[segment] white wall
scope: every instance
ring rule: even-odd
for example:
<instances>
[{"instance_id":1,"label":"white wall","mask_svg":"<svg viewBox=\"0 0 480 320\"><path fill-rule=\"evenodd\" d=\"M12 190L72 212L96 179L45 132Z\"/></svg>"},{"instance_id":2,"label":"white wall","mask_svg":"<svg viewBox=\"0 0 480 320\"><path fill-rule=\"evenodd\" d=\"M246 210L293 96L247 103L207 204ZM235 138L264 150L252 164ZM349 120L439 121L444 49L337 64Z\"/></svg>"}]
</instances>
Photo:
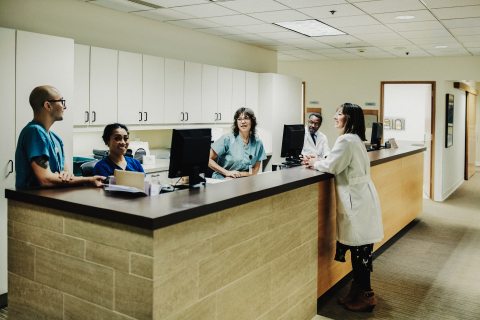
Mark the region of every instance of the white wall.
<instances>
[{"instance_id":1,"label":"white wall","mask_svg":"<svg viewBox=\"0 0 480 320\"><path fill-rule=\"evenodd\" d=\"M480 57L440 57L436 58L407 58L329 61L303 61L295 62L279 61L278 72L295 76L306 82L306 106L309 106L309 101L318 101L324 115L324 123L320 130L326 133L332 144L337 134L334 129L332 120L336 108L343 102L354 102L364 107L366 102L374 102L377 106L368 108L379 108L380 102L380 81L436 81L436 107L435 132L434 199L441 202L452 188L457 187L452 183L456 180L454 170L443 170L443 168L463 168L463 160L450 158L450 150L444 149L445 94L454 92L452 81L458 81L464 79L480 79ZM458 130L454 130L455 143L463 134ZM458 110L463 107L459 105Z\"/></svg>"},{"instance_id":2,"label":"white wall","mask_svg":"<svg viewBox=\"0 0 480 320\"><path fill-rule=\"evenodd\" d=\"M272 51L199 32L189 30L132 14L117 11L76 0L0 0L0 26L41 33L72 38L78 43L127 51L137 52L189 61L259 72L276 72L277 64L276 53Z\"/></svg>"}]
</instances>

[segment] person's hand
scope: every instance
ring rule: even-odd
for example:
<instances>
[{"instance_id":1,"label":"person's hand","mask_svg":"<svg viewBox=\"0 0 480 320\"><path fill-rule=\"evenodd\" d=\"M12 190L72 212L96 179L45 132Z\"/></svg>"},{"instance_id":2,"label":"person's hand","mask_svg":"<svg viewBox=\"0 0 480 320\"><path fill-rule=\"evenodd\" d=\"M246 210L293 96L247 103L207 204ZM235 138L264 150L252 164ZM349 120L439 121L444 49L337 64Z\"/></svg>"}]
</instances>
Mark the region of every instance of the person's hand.
<instances>
[{"instance_id":1,"label":"person's hand","mask_svg":"<svg viewBox=\"0 0 480 320\"><path fill-rule=\"evenodd\" d=\"M313 159L316 161L316 155L312 155L314 154L310 155L303 155L302 158L302 164L305 165L309 166L310 160Z\"/></svg>"},{"instance_id":2,"label":"person's hand","mask_svg":"<svg viewBox=\"0 0 480 320\"><path fill-rule=\"evenodd\" d=\"M73 180L74 175L71 173L67 171L63 171L59 173L59 178L60 178L62 182L67 183L72 180Z\"/></svg>"},{"instance_id":3,"label":"person's hand","mask_svg":"<svg viewBox=\"0 0 480 320\"><path fill-rule=\"evenodd\" d=\"M313 158L308 159L307 167L310 168L314 168L314 165L317 160L317 158L315 157L311 157Z\"/></svg>"},{"instance_id":4,"label":"person's hand","mask_svg":"<svg viewBox=\"0 0 480 320\"><path fill-rule=\"evenodd\" d=\"M238 178L242 176L242 173L238 171L234 170L230 171L227 171L225 177Z\"/></svg>"},{"instance_id":5,"label":"person's hand","mask_svg":"<svg viewBox=\"0 0 480 320\"><path fill-rule=\"evenodd\" d=\"M105 181L106 177L102 176L92 176L94 177L89 177L89 182L95 186L96 187L101 187L105 184L103 182Z\"/></svg>"}]
</instances>

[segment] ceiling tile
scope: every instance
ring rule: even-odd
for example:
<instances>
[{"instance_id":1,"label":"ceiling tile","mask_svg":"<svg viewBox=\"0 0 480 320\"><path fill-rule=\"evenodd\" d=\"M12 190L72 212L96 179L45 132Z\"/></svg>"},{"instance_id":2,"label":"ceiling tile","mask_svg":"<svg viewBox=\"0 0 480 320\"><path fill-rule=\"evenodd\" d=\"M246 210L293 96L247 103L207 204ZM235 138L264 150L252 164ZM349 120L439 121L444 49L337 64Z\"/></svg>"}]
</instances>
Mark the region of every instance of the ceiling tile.
<instances>
[{"instance_id":1,"label":"ceiling tile","mask_svg":"<svg viewBox=\"0 0 480 320\"><path fill-rule=\"evenodd\" d=\"M242 26L249 25L262 24L263 22L256 19L248 16L246 15L232 15L230 16L225 16L209 18L206 18L206 20L216 23L220 25L229 26Z\"/></svg>"},{"instance_id":2,"label":"ceiling tile","mask_svg":"<svg viewBox=\"0 0 480 320\"><path fill-rule=\"evenodd\" d=\"M450 50L446 49L440 49L424 50L434 56L470 56L470 53L466 50L462 48L457 48L459 49L454 49Z\"/></svg>"},{"instance_id":3,"label":"ceiling tile","mask_svg":"<svg viewBox=\"0 0 480 320\"><path fill-rule=\"evenodd\" d=\"M403 40L402 36L391 31L388 33L366 34L356 35L355 34L356 38L366 41L377 40Z\"/></svg>"},{"instance_id":4,"label":"ceiling tile","mask_svg":"<svg viewBox=\"0 0 480 320\"><path fill-rule=\"evenodd\" d=\"M275 1L271 0L232 0L234 1L218 2L218 4L222 6L241 13L250 13L272 11L281 10L285 10L289 9L289 8Z\"/></svg>"},{"instance_id":5,"label":"ceiling tile","mask_svg":"<svg viewBox=\"0 0 480 320\"><path fill-rule=\"evenodd\" d=\"M190 15L185 14L169 9L157 9L155 10L143 11L133 12L133 14L139 15L147 18L154 19L160 21L176 20L181 19L185 19L194 18Z\"/></svg>"},{"instance_id":6,"label":"ceiling tile","mask_svg":"<svg viewBox=\"0 0 480 320\"><path fill-rule=\"evenodd\" d=\"M199 18L213 17L220 16L225 16L239 14L236 12L228 9L213 3L207 4L192 5L188 6L176 7L173 10L186 14Z\"/></svg>"},{"instance_id":7,"label":"ceiling tile","mask_svg":"<svg viewBox=\"0 0 480 320\"><path fill-rule=\"evenodd\" d=\"M335 17L343 17L355 15L362 15L365 13L350 4L340 4L338 5L321 6L299 9L297 9L301 12L314 18L319 19ZM333 10L337 11L332 15L331 11Z\"/></svg>"},{"instance_id":8,"label":"ceiling tile","mask_svg":"<svg viewBox=\"0 0 480 320\"><path fill-rule=\"evenodd\" d=\"M477 48L467 48L467 50L471 53L475 55L480 55L480 47L475 47Z\"/></svg>"},{"instance_id":9,"label":"ceiling tile","mask_svg":"<svg viewBox=\"0 0 480 320\"><path fill-rule=\"evenodd\" d=\"M472 18L456 19L442 20L442 23L448 28L459 28L466 27L464 28L476 27L480 26L480 17L478 18Z\"/></svg>"},{"instance_id":10,"label":"ceiling tile","mask_svg":"<svg viewBox=\"0 0 480 320\"><path fill-rule=\"evenodd\" d=\"M375 25L355 26L343 26L341 30L351 35L368 34L387 33L391 33L391 30L383 25L379 24Z\"/></svg>"},{"instance_id":11,"label":"ceiling tile","mask_svg":"<svg viewBox=\"0 0 480 320\"><path fill-rule=\"evenodd\" d=\"M224 36L225 35L240 34L245 33L244 31L237 29L233 27L214 27L216 28L212 28L196 29L196 30L201 32Z\"/></svg>"},{"instance_id":12,"label":"ceiling tile","mask_svg":"<svg viewBox=\"0 0 480 320\"><path fill-rule=\"evenodd\" d=\"M416 11L411 11L397 12L377 14L373 14L372 16L377 19L381 22L386 24L401 23L408 23L420 21L438 20L427 10L418 10ZM415 16L415 19L409 20L399 20L394 18L401 15L403 16L410 15Z\"/></svg>"},{"instance_id":13,"label":"ceiling tile","mask_svg":"<svg viewBox=\"0 0 480 320\"><path fill-rule=\"evenodd\" d=\"M342 35L338 36L332 36L317 38L317 40L323 43L325 43L337 48L351 47L364 46L368 46L368 43L367 43L352 36L346 35Z\"/></svg>"},{"instance_id":14,"label":"ceiling tile","mask_svg":"<svg viewBox=\"0 0 480 320\"><path fill-rule=\"evenodd\" d=\"M367 13L372 14L395 12L405 11L420 10L425 9L425 7L420 1L416 0L380 0L376 1L371 1L358 3L355 5Z\"/></svg>"},{"instance_id":15,"label":"ceiling tile","mask_svg":"<svg viewBox=\"0 0 480 320\"><path fill-rule=\"evenodd\" d=\"M302 38L306 36L296 32L290 31L281 31L283 32L264 33L261 34L262 36L268 39L272 39L276 40L283 39Z\"/></svg>"},{"instance_id":16,"label":"ceiling tile","mask_svg":"<svg viewBox=\"0 0 480 320\"><path fill-rule=\"evenodd\" d=\"M241 26L237 26L237 28L246 32L247 33L263 33L276 32L280 32L285 31L285 29L281 27L271 24L258 24L260 25Z\"/></svg>"},{"instance_id":17,"label":"ceiling tile","mask_svg":"<svg viewBox=\"0 0 480 320\"><path fill-rule=\"evenodd\" d=\"M303 59L289 55L284 54L280 53L277 54L277 59L281 61L300 61Z\"/></svg>"},{"instance_id":18,"label":"ceiling tile","mask_svg":"<svg viewBox=\"0 0 480 320\"><path fill-rule=\"evenodd\" d=\"M446 29L438 29L434 30L426 30L408 31L404 31L398 33L408 39L428 38L431 37L447 37L451 35Z\"/></svg>"},{"instance_id":19,"label":"ceiling tile","mask_svg":"<svg viewBox=\"0 0 480 320\"><path fill-rule=\"evenodd\" d=\"M423 1L427 6L427 7L431 9L434 8L453 7L457 6L461 6L478 5L480 1L476 0L423 0Z\"/></svg>"},{"instance_id":20,"label":"ceiling tile","mask_svg":"<svg viewBox=\"0 0 480 320\"><path fill-rule=\"evenodd\" d=\"M410 44L411 45L399 46L395 46L379 47L385 51L389 52L394 55L400 57L410 57L429 56L429 54L422 49Z\"/></svg>"},{"instance_id":21,"label":"ceiling tile","mask_svg":"<svg viewBox=\"0 0 480 320\"><path fill-rule=\"evenodd\" d=\"M330 45L323 43L317 41L311 38L306 37L304 38L284 39L279 40L280 42L288 45L295 46L310 50L312 49L327 48L332 48Z\"/></svg>"},{"instance_id":22,"label":"ceiling tile","mask_svg":"<svg viewBox=\"0 0 480 320\"><path fill-rule=\"evenodd\" d=\"M475 42L480 41L480 35L478 34L476 35L465 35L456 37L459 41L464 42L470 42L474 41Z\"/></svg>"},{"instance_id":23,"label":"ceiling tile","mask_svg":"<svg viewBox=\"0 0 480 320\"><path fill-rule=\"evenodd\" d=\"M430 30L441 29L445 29L444 27L440 22L436 21L421 21L417 22L401 23L387 24L387 26L394 30L398 32L407 31Z\"/></svg>"},{"instance_id":24,"label":"ceiling tile","mask_svg":"<svg viewBox=\"0 0 480 320\"><path fill-rule=\"evenodd\" d=\"M197 4L201 4L210 3L210 1L208 0L142 0L142 1L154 4L167 8L173 7L190 5Z\"/></svg>"},{"instance_id":25,"label":"ceiling tile","mask_svg":"<svg viewBox=\"0 0 480 320\"><path fill-rule=\"evenodd\" d=\"M474 35L479 35L480 33L480 26L476 26L478 27L464 28L454 28L450 29L451 33L455 36Z\"/></svg>"},{"instance_id":26,"label":"ceiling tile","mask_svg":"<svg viewBox=\"0 0 480 320\"><path fill-rule=\"evenodd\" d=\"M389 58L394 57L394 55L381 49L374 47L364 47L360 48L349 48L343 49L347 52L366 58Z\"/></svg>"},{"instance_id":27,"label":"ceiling tile","mask_svg":"<svg viewBox=\"0 0 480 320\"><path fill-rule=\"evenodd\" d=\"M302 13L295 10L283 10L281 11L276 11L257 13L253 13L249 14L250 16L268 23L281 22L301 20L307 20L312 18Z\"/></svg>"},{"instance_id":28,"label":"ceiling tile","mask_svg":"<svg viewBox=\"0 0 480 320\"><path fill-rule=\"evenodd\" d=\"M185 20L180 20L170 21L167 23L179 26L185 28L195 29L202 28L208 28L219 27L221 26L216 23L214 23L210 21L208 21L204 19L189 19Z\"/></svg>"},{"instance_id":29,"label":"ceiling tile","mask_svg":"<svg viewBox=\"0 0 480 320\"><path fill-rule=\"evenodd\" d=\"M341 30L342 27L349 26L358 26L373 25L377 25L378 21L367 15L360 15L356 16L347 17L329 18L325 18L321 21L333 27L338 28Z\"/></svg>"},{"instance_id":30,"label":"ceiling tile","mask_svg":"<svg viewBox=\"0 0 480 320\"><path fill-rule=\"evenodd\" d=\"M319 5L319 1L317 0L276 0L276 1L289 7L292 8L296 9L301 8L314 7ZM322 0L321 3L322 6L337 4L343 4L348 3L344 0Z\"/></svg>"},{"instance_id":31,"label":"ceiling tile","mask_svg":"<svg viewBox=\"0 0 480 320\"><path fill-rule=\"evenodd\" d=\"M463 18L480 17L480 5L475 5L477 6L470 6L458 7L448 8L432 9L432 12L440 19L448 19Z\"/></svg>"},{"instance_id":32,"label":"ceiling tile","mask_svg":"<svg viewBox=\"0 0 480 320\"><path fill-rule=\"evenodd\" d=\"M412 44L409 40L402 38L397 38L395 39L373 39L365 40L366 43L367 41L370 45L379 47L394 46L399 46L412 45Z\"/></svg>"},{"instance_id":33,"label":"ceiling tile","mask_svg":"<svg viewBox=\"0 0 480 320\"><path fill-rule=\"evenodd\" d=\"M125 12L129 12L143 10L151 10L152 8L150 7L135 3L131 2L127 0L97 0L93 1L90 1L89 3L116 10L119 11Z\"/></svg>"}]
</instances>

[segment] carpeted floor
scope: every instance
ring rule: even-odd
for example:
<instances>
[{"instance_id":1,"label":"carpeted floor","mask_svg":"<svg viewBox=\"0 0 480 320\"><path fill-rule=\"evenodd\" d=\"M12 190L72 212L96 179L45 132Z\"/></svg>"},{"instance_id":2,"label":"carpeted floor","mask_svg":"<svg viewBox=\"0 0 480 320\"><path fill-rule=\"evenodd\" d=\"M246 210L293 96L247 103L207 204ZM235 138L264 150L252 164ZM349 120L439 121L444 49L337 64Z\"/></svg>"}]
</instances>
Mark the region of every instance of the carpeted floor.
<instances>
[{"instance_id":1,"label":"carpeted floor","mask_svg":"<svg viewBox=\"0 0 480 320\"><path fill-rule=\"evenodd\" d=\"M405 234L394 243L374 261L374 271L372 275L372 285L378 298L378 304L373 313L355 313L347 311L336 303L336 298L346 293L347 285L341 288L318 308L318 314L329 318L345 320L354 319L466 319L480 319L480 173L477 173L473 178L465 183L443 203L424 200L424 212Z\"/></svg>"}]
</instances>

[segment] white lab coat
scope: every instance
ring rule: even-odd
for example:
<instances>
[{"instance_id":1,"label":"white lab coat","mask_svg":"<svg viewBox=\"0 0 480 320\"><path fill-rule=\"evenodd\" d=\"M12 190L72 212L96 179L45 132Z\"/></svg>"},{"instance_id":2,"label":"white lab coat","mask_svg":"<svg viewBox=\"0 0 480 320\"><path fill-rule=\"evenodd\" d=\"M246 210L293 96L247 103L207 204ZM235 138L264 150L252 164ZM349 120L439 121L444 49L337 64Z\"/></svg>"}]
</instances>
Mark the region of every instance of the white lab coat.
<instances>
[{"instance_id":1,"label":"white lab coat","mask_svg":"<svg viewBox=\"0 0 480 320\"><path fill-rule=\"evenodd\" d=\"M333 148L327 158L315 162L314 167L317 170L330 173L335 175L337 214L337 240L344 245L357 246L378 242L382 240L384 236L380 205L377 192L370 176L370 161L368 157L364 143L357 134L344 134L337 138Z\"/></svg>"},{"instance_id":2,"label":"white lab coat","mask_svg":"<svg viewBox=\"0 0 480 320\"><path fill-rule=\"evenodd\" d=\"M324 134L319 131L316 132L316 143L314 143L307 126L305 128L305 132L304 143L302 151L302 155L314 155L320 158L324 157L331 151L328 144L328 140L325 134Z\"/></svg>"}]
</instances>

